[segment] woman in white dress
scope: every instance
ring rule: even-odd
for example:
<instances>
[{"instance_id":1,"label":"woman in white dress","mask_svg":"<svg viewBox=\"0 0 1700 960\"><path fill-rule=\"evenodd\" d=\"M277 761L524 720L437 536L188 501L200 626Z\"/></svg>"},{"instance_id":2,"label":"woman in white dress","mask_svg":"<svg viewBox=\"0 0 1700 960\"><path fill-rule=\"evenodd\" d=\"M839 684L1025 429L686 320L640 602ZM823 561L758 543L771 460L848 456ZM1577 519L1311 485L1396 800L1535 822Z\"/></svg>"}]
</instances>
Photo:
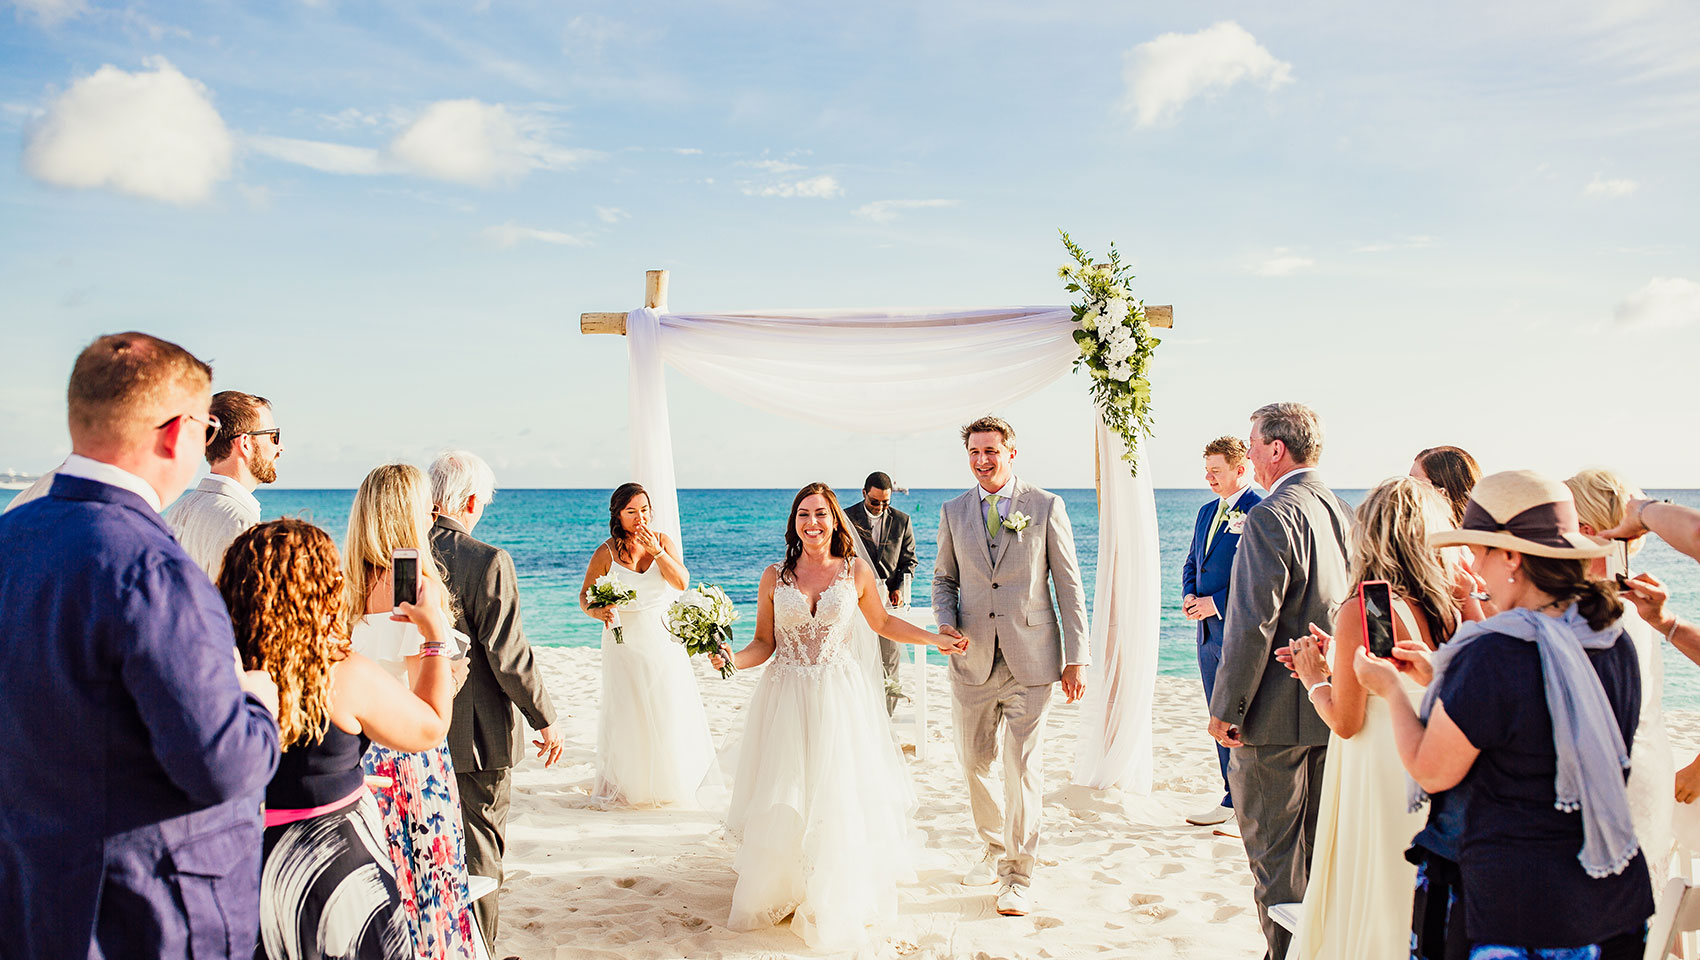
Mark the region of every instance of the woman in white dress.
<instances>
[{"instance_id":1,"label":"woman in white dress","mask_svg":"<svg viewBox=\"0 0 1700 960\"><path fill-rule=\"evenodd\" d=\"M754 639L733 657L739 670L769 663L751 699L728 819L728 832L742 844L733 861L738 874L728 925L735 930L755 930L792 918L792 930L813 948L850 948L868 939L870 925L896 918L897 884L913 876L911 854L920 842L910 820L915 800L904 763L889 733L876 633L901 643L939 644L943 654L961 653L969 641L939 637L889 614L883 604L884 588L856 553L855 535L830 487L814 482L797 493L786 530L786 560L767 569L762 577Z\"/></svg>"},{"instance_id":2,"label":"woman in white dress","mask_svg":"<svg viewBox=\"0 0 1700 960\"><path fill-rule=\"evenodd\" d=\"M689 583L689 574L673 539L651 529L650 499L641 484L626 483L615 490L610 501L610 536L593 554L580 591L580 605L586 614L602 622L602 697L598 728L594 796L603 803L642 806L694 804L716 758L696 679L683 646L664 629L665 612ZM584 595L597 579L611 573L637 594L633 603L620 607L589 608ZM618 641L611 624L616 615L622 630Z\"/></svg>"},{"instance_id":3,"label":"woman in white dress","mask_svg":"<svg viewBox=\"0 0 1700 960\"><path fill-rule=\"evenodd\" d=\"M1621 623L1637 649L1641 678L1640 718L1630 752L1632 762L1627 785L1631 815L1647 864L1655 896L1662 892L1671 872L1675 842L1673 822L1677 804L1672 786L1677 766L1662 711L1663 672L1662 638L1631 604L1626 604ZM1604 469L1587 469L1565 481L1575 500L1580 532L1599 541L1599 531L1612 529L1623 521L1628 502L1645 496L1617 473ZM1622 552L1589 561L1588 576L1601 581L1628 572L1627 557L1639 551L1645 540L1638 538L1632 541L1612 541Z\"/></svg>"},{"instance_id":4,"label":"woman in white dress","mask_svg":"<svg viewBox=\"0 0 1700 960\"><path fill-rule=\"evenodd\" d=\"M1424 813L1409 811L1406 775L1397 749L1388 704L1361 687L1350 663L1364 643L1360 601L1355 591L1337 612L1326 660L1315 637L1294 641L1289 654L1293 671L1310 692L1318 713L1331 729L1318 820L1301 920L1289 957L1305 960L1401 960L1411 955L1411 926L1416 869L1404 854L1424 823ZM1469 588L1454 575L1439 550L1427 546L1428 533L1453 528L1449 505L1429 483L1403 476L1375 487L1357 510L1352 549L1352 582L1388 581L1393 599L1395 656L1408 697L1421 695L1428 653L1452 634L1459 622L1460 594Z\"/></svg>"}]
</instances>

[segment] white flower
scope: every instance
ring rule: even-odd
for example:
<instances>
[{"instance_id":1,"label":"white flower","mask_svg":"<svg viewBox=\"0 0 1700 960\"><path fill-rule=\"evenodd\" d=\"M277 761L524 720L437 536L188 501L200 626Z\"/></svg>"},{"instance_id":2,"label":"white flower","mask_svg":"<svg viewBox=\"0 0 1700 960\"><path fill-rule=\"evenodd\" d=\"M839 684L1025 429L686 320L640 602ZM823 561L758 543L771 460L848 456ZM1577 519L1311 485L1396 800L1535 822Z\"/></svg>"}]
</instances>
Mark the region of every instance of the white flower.
<instances>
[{"instance_id":1,"label":"white flower","mask_svg":"<svg viewBox=\"0 0 1700 960\"><path fill-rule=\"evenodd\" d=\"M1108 291L1109 295L1114 298L1125 298L1129 295L1126 288L1118 284L1110 287Z\"/></svg>"},{"instance_id":2,"label":"white flower","mask_svg":"<svg viewBox=\"0 0 1700 960\"><path fill-rule=\"evenodd\" d=\"M1125 325L1118 322L1110 328L1108 340L1113 343L1126 342L1131 341L1133 336L1131 329Z\"/></svg>"},{"instance_id":3,"label":"white flower","mask_svg":"<svg viewBox=\"0 0 1700 960\"><path fill-rule=\"evenodd\" d=\"M1106 308L1105 315L1118 324L1128 316L1128 301L1118 295L1109 300Z\"/></svg>"},{"instance_id":4,"label":"white flower","mask_svg":"<svg viewBox=\"0 0 1700 960\"><path fill-rule=\"evenodd\" d=\"M1064 264L1058 267L1057 274L1059 278L1068 278L1074 270L1074 266L1069 264Z\"/></svg>"},{"instance_id":5,"label":"white flower","mask_svg":"<svg viewBox=\"0 0 1700 960\"><path fill-rule=\"evenodd\" d=\"M1122 362L1112 366L1109 373L1111 379L1121 382L1125 382L1131 379L1133 372L1132 365Z\"/></svg>"},{"instance_id":6,"label":"white flower","mask_svg":"<svg viewBox=\"0 0 1700 960\"><path fill-rule=\"evenodd\" d=\"M1225 514L1226 526L1226 532L1235 535L1242 535L1247 518L1246 512L1236 509L1231 509Z\"/></svg>"},{"instance_id":7,"label":"white flower","mask_svg":"<svg viewBox=\"0 0 1700 960\"><path fill-rule=\"evenodd\" d=\"M597 578L594 582L595 587L603 587L616 586L620 584L620 579L616 574L610 573Z\"/></svg>"}]
</instances>

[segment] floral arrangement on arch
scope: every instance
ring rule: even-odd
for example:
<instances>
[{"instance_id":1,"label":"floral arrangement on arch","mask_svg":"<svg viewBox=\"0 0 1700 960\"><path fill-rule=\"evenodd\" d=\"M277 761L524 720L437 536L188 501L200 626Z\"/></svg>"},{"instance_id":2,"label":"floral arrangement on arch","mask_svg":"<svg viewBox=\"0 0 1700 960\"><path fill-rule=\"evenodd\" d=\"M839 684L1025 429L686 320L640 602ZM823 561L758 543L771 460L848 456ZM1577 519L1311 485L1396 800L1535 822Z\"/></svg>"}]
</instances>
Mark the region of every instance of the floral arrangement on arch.
<instances>
[{"instance_id":1,"label":"floral arrangement on arch","mask_svg":"<svg viewBox=\"0 0 1700 960\"><path fill-rule=\"evenodd\" d=\"M1081 296L1072 306L1074 318L1079 327L1072 335L1081 351L1074 364L1076 370L1084 367L1091 373L1091 396L1106 425L1124 440L1130 473L1137 474L1136 450L1140 437L1153 434L1153 422L1150 411L1150 385L1146 376L1147 364L1159 343L1146 320L1143 302L1133 298L1130 289L1131 267L1122 263L1114 243L1110 244L1108 264L1094 264L1091 255L1063 231L1059 231L1067 251L1076 262L1059 266L1058 277L1068 281L1066 289Z\"/></svg>"}]
</instances>

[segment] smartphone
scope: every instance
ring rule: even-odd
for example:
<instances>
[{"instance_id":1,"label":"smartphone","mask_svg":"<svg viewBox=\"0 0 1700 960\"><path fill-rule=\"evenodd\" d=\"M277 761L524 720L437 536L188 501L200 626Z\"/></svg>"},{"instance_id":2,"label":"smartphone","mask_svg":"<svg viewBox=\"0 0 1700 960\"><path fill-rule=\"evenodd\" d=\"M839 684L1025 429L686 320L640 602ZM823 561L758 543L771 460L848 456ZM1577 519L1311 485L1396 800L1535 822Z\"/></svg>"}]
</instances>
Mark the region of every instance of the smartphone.
<instances>
[{"instance_id":1,"label":"smartphone","mask_svg":"<svg viewBox=\"0 0 1700 960\"><path fill-rule=\"evenodd\" d=\"M1394 637L1391 587L1388 581L1365 581L1358 586L1365 647L1370 655L1386 659L1391 658L1394 642Z\"/></svg>"},{"instance_id":2,"label":"smartphone","mask_svg":"<svg viewBox=\"0 0 1700 960\"><path fill-rule=\"evenodd\" d=\"M1615 581L1620 592L1628 593L1633 592L1628 582L1632 576L1629 563L1630 553L1630 541L1618 541L1622 554L1622 570L1615 575Z\"/></svg>"},{"instance_id":3,"label":"smartphone","mask_svg":"<svg viewBox=\"0 0 1700 960\"><path fill-rule=\"evenodd\" d=\"M398 548L392 553L393 609L398 611L402 603L418 604L419 552L416 548Z\"/></svg>"}]
</instances>

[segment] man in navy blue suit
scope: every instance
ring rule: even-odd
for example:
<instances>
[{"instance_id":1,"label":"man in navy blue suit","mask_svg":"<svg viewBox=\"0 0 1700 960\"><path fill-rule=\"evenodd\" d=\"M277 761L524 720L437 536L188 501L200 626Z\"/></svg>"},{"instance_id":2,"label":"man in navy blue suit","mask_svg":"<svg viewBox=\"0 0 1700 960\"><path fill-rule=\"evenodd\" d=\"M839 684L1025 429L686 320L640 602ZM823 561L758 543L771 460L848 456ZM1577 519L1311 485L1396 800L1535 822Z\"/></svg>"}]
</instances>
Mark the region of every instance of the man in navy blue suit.
<instances>
[{"instance_id":1,"label":"man in navy blue suit","mask_svg":"<svg viewBox=\"0 0 1700 960\"><path fill-rule=\"evenodd\" d=\"M181 493L195 473L217 421L209 415L211 369L180 347L137 332L100 337L77 357L67 395L73 455L61 466L49 494L0 518L0 797L0 958L249 958L258 936L263 793L280 756L276 688L265 673L241 671L226 606L206 575L175 542L159 511Z\"/></svg>"},{"instance_id":2,"label":"man in navy blue suit","mask_svg":"<svg viewBox=\"0 0 1700 960\"><path fill-rule=\"evenodd\" d=\"M1198 658L1207 705L1211 696L1222 655L1223 628L1232 571L1245 514L1262 499L1251 486L1245 441L1226 435L1211 442L1204 449L1205 478L1216 498L1200 507L1182 575L1183 609L1188 619L1198 621ZM1220 804L1209 812L1187 818L1187 823L1204 826L1225 825L1233 818L1233 800L1226 781L1229 749L1216 745L1225 793ZM1227 825L1216 832L1229 833Z\"/></svg>"}]
</instances>

